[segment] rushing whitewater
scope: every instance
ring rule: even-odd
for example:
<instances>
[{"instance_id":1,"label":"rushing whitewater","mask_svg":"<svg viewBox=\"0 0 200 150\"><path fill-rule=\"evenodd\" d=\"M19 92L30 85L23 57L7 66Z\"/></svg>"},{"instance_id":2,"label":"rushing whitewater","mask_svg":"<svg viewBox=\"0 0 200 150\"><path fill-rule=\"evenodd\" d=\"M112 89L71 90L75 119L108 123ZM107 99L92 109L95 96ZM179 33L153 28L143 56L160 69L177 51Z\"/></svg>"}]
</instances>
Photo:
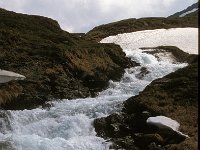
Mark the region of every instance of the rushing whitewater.
<instances>
[{"instance_id":1,"label":"rushing whitewater","mask_svg":"<svg viewBox=\"0 0 200 150\"><path fill-rule=\"evenodd\" d=\"M172 58L170 53L162 53L156 56L156 57L150 54L145 53L145 51L138 49L138 47L131 46L131 42L124 38L117 39L117 36L115 37L103 39L102 42L115 42L114 39L122 43L121 45L126 55L134 61L138 62L141 66L130 68L125 70L125 73L120 82L116 82L110 81L110 85L108 89L100 92L98 96L94 98L90 98L70 100L63 100L59 102L54 102L50 110L39 108L31 110L15 111L7 111L1 110L0 115L0 149L35 150L103 150L108 149L109 145L105 140L96 136L93 125L93 120L99 117L106 116L110 114L121 110L121 106L122 102L131 96L136 95L155 79L162 77L180 68L187 66L187 64L183 63L182 64L178 63ZM145 68L149 71L145 74L141 73L141 68ZM130 45L124 49L123 45ZM156 29L154 33L158 33ZM144 47L143 43L140 47ZM173 31L177 31L174 28Z\"/></svg>"}]
</instances>

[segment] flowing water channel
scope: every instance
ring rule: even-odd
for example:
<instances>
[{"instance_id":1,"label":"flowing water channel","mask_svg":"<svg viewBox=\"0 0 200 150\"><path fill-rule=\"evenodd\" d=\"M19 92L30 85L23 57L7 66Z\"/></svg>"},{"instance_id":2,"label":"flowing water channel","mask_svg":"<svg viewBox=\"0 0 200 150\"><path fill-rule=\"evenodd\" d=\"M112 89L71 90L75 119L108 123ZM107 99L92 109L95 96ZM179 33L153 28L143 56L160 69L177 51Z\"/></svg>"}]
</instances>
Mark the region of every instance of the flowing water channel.
<instances>
[{"instance_id":1,"label":"flowing water channel","mask_svg":"<svg viewBox=\"0 0 200 150\"><path fill-rule=\"evenodd\" d=\"M126 69L124 74L120 82L116 82L110 81L109 88L99 93L97 97L93 98L89 98L69 100L66 99L58 102L53 102L53 106L48 110L40 108L30 110L16 111L6 110L1 110L0 114L0 150L10 150L14 149L19 150L103 150L108 149L109 145L104 139L97 137L93 125L93 120L96 118L105 116L121 110L123 101L132 96L136 95L155 79L162 77L180 68L187 66L187 63L177 63L170 53L164 52L154 56L143 51L137 48L138 49L124 49L125 54L134 61L140 63L140 66ZM145 68L149 71L145 74L141 73L141 68Z\"/></svg>"},{"instance_id":2,"label":"flowing water channel","mask_svg":"<svg viewBox=\"0 0 200 150\"><path fill-rule=\"evenodd\" d=\"M136 95L155 79L161 77L187 65L188 64L179 64L174 62L170 54L161 55L159 58L145 53L140 50L125 50L127 56L140 63L141 66L126 69L123 77L120 82L116 82L110 81L110 85L108 89L100 92L98 96L94 98L90 98L70 100L64 100L60 102L54 102L54 106L47 110L40 108L31 110L15 111L4 111L5 117L1 118L0 149L35 150L99 150L108 149L109 143L106 143L102 138L96 137L93 125L93 120L98 117L106 116L114 112L120 111L122 102L132 96ZM141 74L141 67L146 67L149 73L145 75Z\"/></svg>"}]
</instances>

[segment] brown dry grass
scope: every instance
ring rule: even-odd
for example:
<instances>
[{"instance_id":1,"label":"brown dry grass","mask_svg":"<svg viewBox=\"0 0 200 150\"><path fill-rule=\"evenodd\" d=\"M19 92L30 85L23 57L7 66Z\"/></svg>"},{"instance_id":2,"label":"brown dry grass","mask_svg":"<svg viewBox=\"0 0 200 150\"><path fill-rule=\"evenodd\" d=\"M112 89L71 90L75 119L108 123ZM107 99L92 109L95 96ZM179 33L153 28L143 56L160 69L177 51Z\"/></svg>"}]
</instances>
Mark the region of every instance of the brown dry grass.
<instances>
[{"instance_id":1,"label":"brown dry grass","mask_svg":"<svg viewBox=\"0 0 200 150\"><path fill-rule=\"evenodd\" d=\"M18 84L13 83L15 82L9 82L11 83L7 83L3 85L1 85L0 92L0 105L8 103L18 96L22 91L24 89Z\"/></svg>"}]
</instances>

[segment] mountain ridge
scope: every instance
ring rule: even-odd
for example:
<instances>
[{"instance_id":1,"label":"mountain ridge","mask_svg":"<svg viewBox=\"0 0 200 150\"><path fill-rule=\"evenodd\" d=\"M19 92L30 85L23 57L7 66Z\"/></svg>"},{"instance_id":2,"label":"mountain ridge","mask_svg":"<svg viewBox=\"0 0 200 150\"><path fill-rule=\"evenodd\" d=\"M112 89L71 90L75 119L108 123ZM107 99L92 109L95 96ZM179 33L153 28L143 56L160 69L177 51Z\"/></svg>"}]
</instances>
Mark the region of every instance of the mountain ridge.
<instances>
[{"instance_id":1,"label":"mountain ridge","mask_svg":"<svg viewBox=\"0 0 200 150\"><path fill-rule=\"evenodd\" d=\"M169 16L168 18L174 18L181 17L196 16L198 15L199 1L196 3L195 3L183 10L175 13L175 14ZM194 10L196 11L192 12L188 14L184 15L186 13L191 11ZM196 8L198 10L195 10Z\"/></svg>"}]
</instances>

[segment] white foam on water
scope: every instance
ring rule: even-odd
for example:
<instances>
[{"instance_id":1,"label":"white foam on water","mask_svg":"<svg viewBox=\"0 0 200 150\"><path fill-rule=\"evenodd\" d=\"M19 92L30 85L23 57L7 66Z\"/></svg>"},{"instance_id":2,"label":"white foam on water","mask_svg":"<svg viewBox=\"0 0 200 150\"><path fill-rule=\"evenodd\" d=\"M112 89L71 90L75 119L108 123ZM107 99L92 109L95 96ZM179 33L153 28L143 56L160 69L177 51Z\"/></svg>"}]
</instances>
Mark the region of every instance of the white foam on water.
<instances>
[{"instance_id":1,"label":"white foam on water","mask_svg":"<svg viewBox=\"0 0 200 150\"><path fill-rule=\"evenodd\" d=\"M57 102L53 102L54 106L49 109L51 110L44 110L40 108L30 110L16 111L5 111L8 117L3 121L3 125L0 136L0 142L4 142L6 141L10 143L14 149L21 150L104 150L108 149L109 145L104 139L97 137L93 124L93 120L96 118L106 116L115 112L119 112L121 109L121 105L123 101L132 96L136 95L155 79L162 77L180 68L187 66L186 63L179 64L172 58L170 54L162 54L157 57L150 54L144 53L144 51L133 47L128 49L124 47L124 51L128 57L142 65L127 69L126 70L120 82L110 81L110 85L109 88L99 93L97 97L91 98L68 100L64 100ZM148 73L143 75L139 78L142 73L140 68L145 67L148 71ZM102 41L111 43L114 41L105 39ZM127 39L121 39L124 44ZM4 122L9 122L9 126Z\"/></svg>"}]
</instances>

